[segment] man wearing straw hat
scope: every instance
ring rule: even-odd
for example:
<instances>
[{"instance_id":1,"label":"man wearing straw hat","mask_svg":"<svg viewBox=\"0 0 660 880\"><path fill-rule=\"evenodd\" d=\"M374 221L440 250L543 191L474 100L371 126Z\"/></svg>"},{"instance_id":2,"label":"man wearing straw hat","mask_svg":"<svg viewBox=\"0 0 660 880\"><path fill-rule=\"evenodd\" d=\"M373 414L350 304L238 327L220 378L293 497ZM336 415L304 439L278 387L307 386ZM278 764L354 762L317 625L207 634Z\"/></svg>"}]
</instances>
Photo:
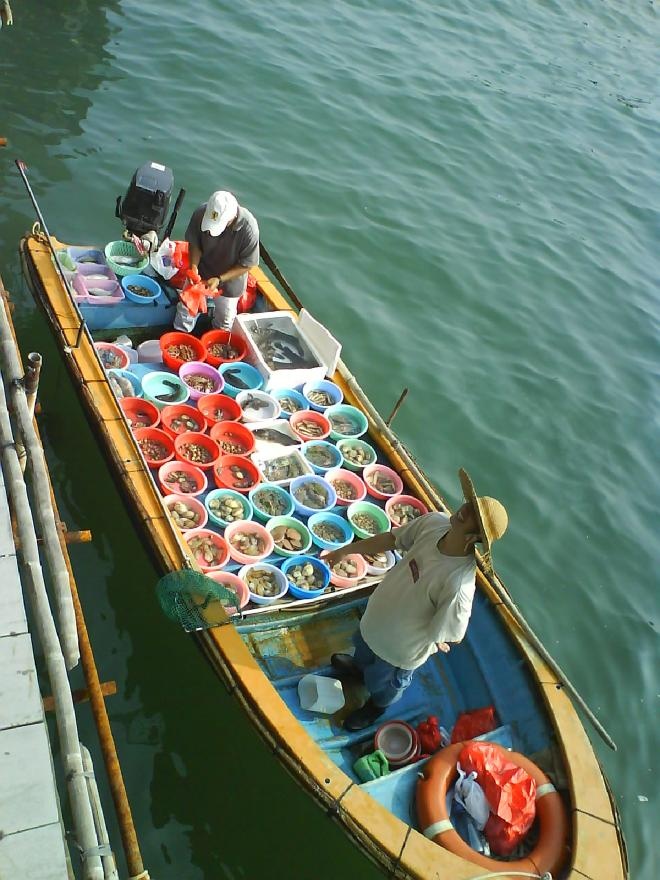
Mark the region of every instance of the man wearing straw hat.
<instances>
[{"instance_id":1,"label":"man wearing straw hat","mask_svg":"<svg viewBox=\"0 0 660 880\"><path fill-rule=\"evenodd\" d=\"M487 496L478 497L468 474L462 468L458 472L466 501L451 517L445 513L433 512L419 517L402 527L351 544L327 554L325 561L332 565L351 552L372 554L397 549L405 555L385 576L368 601L355 638L355 655L333 654L330 662L338 675L363 681L371 695L365 705L347 717L343 726L349 730L360 730L369 726L391 705L399 700L411 682L415 669L422 665L433 652L449 650L449 643L461 642L465 634L472 609L476 570L475 543L482 544L484 562L489 568L491 544L505 533L508 522L506 510L500 502Z\"/></svg>"}]
</instances>

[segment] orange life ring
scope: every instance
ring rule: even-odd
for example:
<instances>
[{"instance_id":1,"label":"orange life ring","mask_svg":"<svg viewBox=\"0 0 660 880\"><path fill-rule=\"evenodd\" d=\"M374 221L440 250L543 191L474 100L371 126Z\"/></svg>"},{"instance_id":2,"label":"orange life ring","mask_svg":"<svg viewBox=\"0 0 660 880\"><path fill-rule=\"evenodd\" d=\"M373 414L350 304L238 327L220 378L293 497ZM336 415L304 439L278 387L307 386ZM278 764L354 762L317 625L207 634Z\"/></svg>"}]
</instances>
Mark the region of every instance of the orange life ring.
<instances>
[{"instance_id":1,"label":"orange life ring","mask_svg":"<svg viewBox=\"0 0 660 880\"><path fill-rule=\"evenodd\" d=\"M459 754L465 743L455 743L434 754L422 769L423 776L418 780L416 794L417 814L422 834L461 858L493 871L521 871L534 872L540 875L549 871L555 876L569 854L569 831L567 815L560 796L545 774L534 764L521 754L504 750L506 758L529 773L537 784L537 814L540 824L540 836L537 844L529 855L524 859L509 861L498 860L484 856L471 848L454 829L447 814L446 795L457 776L456 766Z\"/></svg>"}]
</instances>

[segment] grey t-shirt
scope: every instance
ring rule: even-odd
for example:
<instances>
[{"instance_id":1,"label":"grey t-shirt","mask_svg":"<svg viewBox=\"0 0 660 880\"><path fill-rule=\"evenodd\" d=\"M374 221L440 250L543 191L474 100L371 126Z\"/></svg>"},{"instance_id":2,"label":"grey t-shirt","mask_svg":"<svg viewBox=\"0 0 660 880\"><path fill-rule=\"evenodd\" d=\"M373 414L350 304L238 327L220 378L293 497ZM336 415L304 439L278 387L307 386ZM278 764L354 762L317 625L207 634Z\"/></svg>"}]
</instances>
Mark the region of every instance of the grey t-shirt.
<instances>
[{"instance_id":1,"label":"grey t-shirt","mask_svg":"<svg viewBox=\"0 0 660 880\"><path fill-rule=\"evenodd\" d=\"M193 212L185 234L185 239L190 243L200 248L202 255L199 266L200 275L204 279L217 276L238 264L248 267L259 265L259 229L256 219L246 208L239 206L237 219L231 228L227 228L217 237L201 231L201 224L207 204L203 204ZM247 284L247 270L245 274L224 283L221 288L223 295L229 298L238 298L245 292Z\"/></svg>"}]
</instances>

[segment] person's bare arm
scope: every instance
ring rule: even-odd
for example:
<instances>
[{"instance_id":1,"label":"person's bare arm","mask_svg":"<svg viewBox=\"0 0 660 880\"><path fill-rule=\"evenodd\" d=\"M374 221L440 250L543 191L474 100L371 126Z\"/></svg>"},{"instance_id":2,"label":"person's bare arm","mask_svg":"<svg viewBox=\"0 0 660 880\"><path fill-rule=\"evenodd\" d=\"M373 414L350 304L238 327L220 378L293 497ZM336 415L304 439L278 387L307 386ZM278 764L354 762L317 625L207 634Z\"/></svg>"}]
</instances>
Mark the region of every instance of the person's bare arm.
<instances>
[{"instance_id":1,"label":"person's bare arm","mask_svg":"<svg viewBox=\"0 0 660 880\"><path fill-rule=\"evenodd\" d=\"M189 255L190 269L193 270L198 271L199 263L201 259L202 253L200 248L190 242L189 247Z\"/></svg>"},{"instance_id":2,"label":"person's bare arm","mask_svg":"<svg viewBox=\"0 0 660 880\"><path fill-rule=\"evenodd\" d=\"M346 556L353 553L375 555L395 548L395 540L394 535L390 532L385 532L354 542L332 551L321 558L331 567L337 562Z\"/></svg>"},{"instance_id":3,"label":"person's bare arm","mask_svg":"<svg viewBox=\"0 0 660 880\"><path fill-rule=\"evenodd\" d=\"M206 283L209 288L213 290L217 290L223 284L246 273L252 267L246 267L241 264L237 264L219 275L206 279Z\"/></svg>"}]
</instances>

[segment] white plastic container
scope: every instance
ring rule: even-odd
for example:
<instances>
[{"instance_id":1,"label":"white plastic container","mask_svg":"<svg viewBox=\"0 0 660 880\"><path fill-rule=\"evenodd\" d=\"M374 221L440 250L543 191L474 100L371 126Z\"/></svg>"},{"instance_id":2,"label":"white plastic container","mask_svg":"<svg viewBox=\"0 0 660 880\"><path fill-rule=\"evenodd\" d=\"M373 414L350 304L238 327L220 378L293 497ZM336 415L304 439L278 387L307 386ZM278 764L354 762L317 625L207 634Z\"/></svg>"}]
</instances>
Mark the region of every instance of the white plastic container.
<instances>
[{"instance_id":1,"label":"white plastic container","mask_svg":"<svg viewBox=\"0 0 660 880\"><path fill-rule=\"evenodd\" d=\"M267 439L263 436L255 435L255 450L259 453L266 455L270 453L286 451L294 446L300 448L300 438L294 433L289 424L288 420L279 418L277 419L252 423L246 422L245 426L254 433L255 430L260 431L267 431L269 428L294 442L290 444L279 442L276 435L272 435L274 439Z\"/></svg>"},{"instance_id":2,"label":"white plastic container","mask_svg":"<svg viewBox=\"0 0 660 880\"><path fill-rule=\"evenodd\" d=\"M326 714L333 714L341 709L345 703L345 699L341 682L333 678L311 674L307 674L301 678L298 684L298 692L301 706L304 710Z\"/></svg>"},{"instance_id":3,"label":"white plastic container","mask_svg":"<svg viewBox=\"0 0 660 880\"><path fill-rule=\"evenodd\" d=\"M281 447L272 452L256 452L252 454L252 461L259 469L265 482L273 483L279 486L288 486L294 476L289 476L279 480L274 479L267 466L276 463L278 459L285 459L291 457L295 462L297 466L295 476L308 475L314 474L312 467L302 454L299 447Z\"/></svg>"},{"instance_id":4,"label":"white plastic container","mask_svg":"<svg viewBox=\"0 0 660 880\"><path fill-rule=\"evenodd\" d=\"M162 363L163 361L159 339L151 339L140 343L137 347L138 362L143 363Z\"/></svg>"}]
</instances>

